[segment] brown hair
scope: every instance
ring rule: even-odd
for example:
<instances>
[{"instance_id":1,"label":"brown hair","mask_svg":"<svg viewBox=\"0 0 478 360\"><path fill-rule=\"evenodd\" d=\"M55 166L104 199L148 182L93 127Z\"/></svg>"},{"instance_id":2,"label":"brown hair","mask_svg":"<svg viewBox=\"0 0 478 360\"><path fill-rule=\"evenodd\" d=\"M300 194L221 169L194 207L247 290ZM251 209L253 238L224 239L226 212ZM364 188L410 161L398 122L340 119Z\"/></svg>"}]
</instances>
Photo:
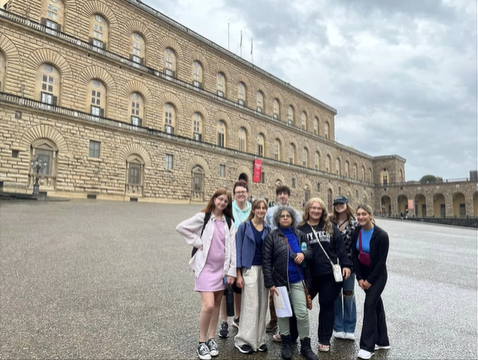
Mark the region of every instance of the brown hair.
<instances>
[{"instance_id":1,"label":"brown hair","mask_svg":"<svg viewBox=\"0 0 478 360\"><path fill-rule=\"evenodd\" d=\"M372 216L372 224L376 225L375 224L375 220L373 216L373 210L371 206L367 204L362 204L358 206L356 210L357 212L360 209L362 209L368 213L368 214Z\"/></svg>"},{"instance_id":2,"label":"brown hair","mask_svg":"<svg viewBox=\"0 0 478 360\"><path fill-rule=\"evenodd\" d=\"M246 181L242 180L237 180L239 181L236 181L233 187L233 194L235 194L236 187L244 187L248 193L248 185Z\"/></svg>"},{"instance_id":3,"label":"brown hair","mask_svg":"<svg viewBox=\"0 0 478 360\"><path fill-rule=\"evenodd\" d=\"M252 210L256 210L262 202L265 206L265 207L267 211L268 207L266 200L262 198L257 198L259 199L255 199L252 203L251 210L248 217L245 221L248 221L252 219L255 215Z\"/></svg>"},{"instance_id":4,"label":"brown hair","mask_svg":"<svg viewBox=\"0 0 478 360\"><path fill-rule=\"evenodd\" d=\"M347 219L349 222L353 219L355 219L352 208L351 208L350 204L346 203L345 202L346 208ZM335 206L333 206L333 212L330 217L331 221L336 224L338 223L338 219L339 215L336 211L335 208Z\"/></svg>"},{"instance_id":5,"label":"brown hair","mask_svg":"<svg viewBox=\"0 0 478 360\"><path fill-rule=\"evenodd\" d=\"M212 213L215 209L215 207L214 200L218 197L222 195L226 195L228 200L228 204L224 211L223 212L224 215L229 216L234 222L234 219L232 211L232 198L231 193L227 190L223 188L218 188L215 192L204 209L200 210L203 212L208 213Z\"/></svg>"},{"instance_id":6,"label":"brown hair","mask_svg":"<svg viewBox=\"0 0 478 360\"><path fill-rule=\"evenodd\" d=\"M306 203L304 207L304 212L302 217L302 221L300 222L299 226L301 226L308 222L309 218L309 211L311 207L314 202L318 202L322 208L322 214L320 219L319 220L319 224L321 224L324 230L325 231L329 233L331 235L333 235L333 229L331 221L330 221L326 206L324 202L321 198L317 197L316 197L309 199Z\"/></svg>"},{"instance_id":7,"label":"brown hair","mask_svg":"<svg viewBox=\"0 0 478 360\"><path fill-rule=\"evenodd\" d=\"M276 190L276 194L278 197L279 193L280 193L284 192L288 194L289 197L291 193L290 190L290 188L288 186L284 185L279 185L281 186L277 186Z\"/></svg>"}]
</instances>

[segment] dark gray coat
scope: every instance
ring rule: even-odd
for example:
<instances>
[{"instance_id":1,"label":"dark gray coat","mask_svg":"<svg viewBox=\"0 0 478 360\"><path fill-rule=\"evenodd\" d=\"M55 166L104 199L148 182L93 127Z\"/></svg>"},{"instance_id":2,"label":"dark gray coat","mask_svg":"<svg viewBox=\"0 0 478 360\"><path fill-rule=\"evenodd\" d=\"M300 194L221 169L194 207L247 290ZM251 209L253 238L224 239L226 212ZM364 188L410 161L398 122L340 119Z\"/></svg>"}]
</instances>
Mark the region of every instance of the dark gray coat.
<instances>
[{"instance_id":1,"label":"dark gray coat","mask_svg":"<svg viewBox=\"0 0 478 360\"><path fill-rule=\"evenodd\" d=\"M289 290L288 271L288 262L290 251L284 239L287 239L280 229L279 227L270 232L264 241L263 250L263 269L265 286L269 288L273 286L286 286ZM309 262L312 258L312 251L306 235L299 230L294 230L300 245L304 241L307 245L307 250L303 251L305 257L305 261ZM310 289L311 279L308 264L303 270L306 286Z\"/></svg>"}]
</instances>

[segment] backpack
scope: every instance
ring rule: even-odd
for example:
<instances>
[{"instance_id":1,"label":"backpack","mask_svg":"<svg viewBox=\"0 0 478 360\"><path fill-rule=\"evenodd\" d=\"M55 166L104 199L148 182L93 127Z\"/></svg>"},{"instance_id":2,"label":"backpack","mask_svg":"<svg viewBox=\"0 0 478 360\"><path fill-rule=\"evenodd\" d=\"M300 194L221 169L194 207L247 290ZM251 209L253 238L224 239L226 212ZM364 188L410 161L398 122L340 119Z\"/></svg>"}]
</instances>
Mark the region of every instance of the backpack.
<instances>
[{"instance_id":1,"label":"backpack","mask_svg":"<svg viewBox=\"0 0 478 360\"><path fill-rule=\"evenodd\" d=\"M200 236L201 238L202 236L206 225L210 219L211 215L210 211L209 213L205 213L204 221ZM226 220L229 230L231 227L232 223L232 219L227 215L225 215ZM191 258L194 256L198 249L199 248L193 247L191 254Z\"/></svg>"}]
</instances>

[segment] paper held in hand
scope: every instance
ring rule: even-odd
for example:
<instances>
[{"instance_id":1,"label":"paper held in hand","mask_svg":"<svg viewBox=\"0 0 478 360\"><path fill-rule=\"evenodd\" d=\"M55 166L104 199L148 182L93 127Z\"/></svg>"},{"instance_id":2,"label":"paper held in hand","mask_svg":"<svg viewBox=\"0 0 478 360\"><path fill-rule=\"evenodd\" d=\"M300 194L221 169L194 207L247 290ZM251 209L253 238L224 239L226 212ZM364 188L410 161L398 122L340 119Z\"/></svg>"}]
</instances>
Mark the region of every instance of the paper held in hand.
<instances>
[{"instance_id":1,"label":"paper held in hand","mask_svg":"<svg viewBox=\"0 0 478 360\"><path fill-rule=\"evenodd\" d=\"M278 296L275 292L273 298L273 299L277 317L282 318L291 317L292 315L292 310L288 293L287 288L288 287L282 286L280 287L276 287L276 291L277 290L279 294Z\"/></svg>"}]
</instances>

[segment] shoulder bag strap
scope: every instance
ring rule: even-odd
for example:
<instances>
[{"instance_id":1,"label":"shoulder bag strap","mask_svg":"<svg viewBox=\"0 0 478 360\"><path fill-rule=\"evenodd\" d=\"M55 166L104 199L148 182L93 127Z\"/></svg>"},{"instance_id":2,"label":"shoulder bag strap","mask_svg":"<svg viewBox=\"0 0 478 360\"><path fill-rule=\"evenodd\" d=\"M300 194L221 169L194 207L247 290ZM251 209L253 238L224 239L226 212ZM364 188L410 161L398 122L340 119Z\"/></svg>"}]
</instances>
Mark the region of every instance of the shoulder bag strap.
<instances>
[{"instance_id":1,"label":"shoulder bag strap","mask_svg":"<svg viewBox=\"0 0 478 360\"><path fill-rule=\"evenodd\" d=\"M314 235L318 242L321 248L328 259L332 266L334 266L334 265L329 256L323 247L320 241L314 228L309 224L314 234ZM339 263L338 258L337 259L337 263Z\"/></svg>"}]
</instances>

